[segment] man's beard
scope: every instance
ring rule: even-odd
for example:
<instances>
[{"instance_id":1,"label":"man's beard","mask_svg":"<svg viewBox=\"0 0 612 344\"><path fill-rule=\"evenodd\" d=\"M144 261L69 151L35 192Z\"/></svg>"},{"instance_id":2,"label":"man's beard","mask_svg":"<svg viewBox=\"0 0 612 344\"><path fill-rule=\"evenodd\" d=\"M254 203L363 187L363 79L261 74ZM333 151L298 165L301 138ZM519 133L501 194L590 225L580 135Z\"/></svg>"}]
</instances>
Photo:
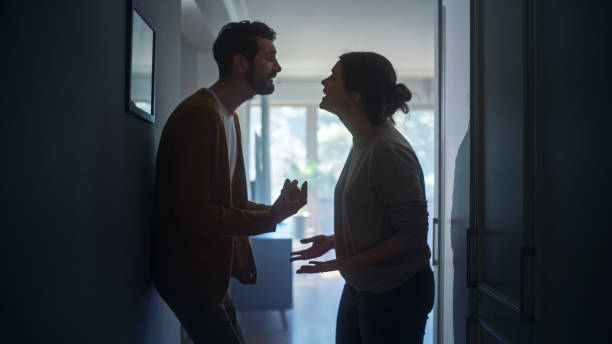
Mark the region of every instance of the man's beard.
<instances>
[{"instance_id":1,"label":"man's beard","mask_svg":"<svg viewBox=\"0 0 612 344\"><path fill-rule=\"evenodd\" d=\"M251 66L246 74L246 80L250 87L254 90L256 94L263 95L267 95L272 93L275 89L273 84L268 85L268 80L270 80L274 77L274 73L271 73L263 77L257 78L255 71L255 69Z\"/></svg>"}]
</instances>

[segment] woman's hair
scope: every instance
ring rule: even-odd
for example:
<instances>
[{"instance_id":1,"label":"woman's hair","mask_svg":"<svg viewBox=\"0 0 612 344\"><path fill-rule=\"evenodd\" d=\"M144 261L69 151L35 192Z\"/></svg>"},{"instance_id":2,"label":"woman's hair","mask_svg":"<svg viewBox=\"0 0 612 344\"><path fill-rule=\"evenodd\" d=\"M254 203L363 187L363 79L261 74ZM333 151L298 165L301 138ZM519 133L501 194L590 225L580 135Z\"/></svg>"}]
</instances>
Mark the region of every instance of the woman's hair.
<instances>
[{"instance_id":1,"label":"woman's hair","mask_svg":"<svg viewBox=\"0 0 612 344\"><path fill-rule=\"evenodd\" d=\"M410 101L412 95L409 89L402 83L397 84L397 78L396 73L391 63L383 56L379 54L371 52L350 52L340 56L341 65L345 88L349 91L356 91L360 93L365 111L369 119L374 125L378 125L388 118L393 122L392 116L399 109L406 114L409 110L406 102Z\"/></svg>"}]
</instances>

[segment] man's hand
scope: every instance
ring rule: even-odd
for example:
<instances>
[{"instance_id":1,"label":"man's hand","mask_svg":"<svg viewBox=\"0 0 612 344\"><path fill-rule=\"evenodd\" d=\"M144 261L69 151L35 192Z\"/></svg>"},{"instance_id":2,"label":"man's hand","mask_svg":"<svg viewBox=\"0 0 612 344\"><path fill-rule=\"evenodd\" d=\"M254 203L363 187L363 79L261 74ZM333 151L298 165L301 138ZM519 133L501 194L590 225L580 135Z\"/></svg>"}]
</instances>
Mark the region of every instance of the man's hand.
<instances>
[{"instance_id":1,"label":"man's hand","mask_svg":"<svg viewBox=\"0 0 612 344\"><path fill-rule=\"evenodd\" d=\"M291 252L291 257L290 261L300 260L304 260L316 258L321 256L327 252L331 249L335 247L335 241L333 236L318 235L313 237L300 240L301 243L312 243L312 246L306 249L298 251Z\"/></svg>"},{"instance_id":2,"label":"man's hand","mask_svg":"<svg viewBox=\"0 0 612 344\"><path fill-rule=\"evenodd\" d=\"M300 267L297 271L298 274L303 273L319 273L338 270L344 267L342 258L335 259L323 262L315 261L310 261L309 264L311 265L304 265Z\"/></svg>"},{"instance_id":3,"label":"man's hand","mask_svg":"<svg viewBox=\"0 0 612 344\"><path fill-rule=\"evenodd\" d=\"M288 217L293 215L307 203L307 182L304 182L299 189L297 179L291 182L286 178L281 194L272 206L272 211L277 223L281 222Z\"/></svg>"}]
</instances>

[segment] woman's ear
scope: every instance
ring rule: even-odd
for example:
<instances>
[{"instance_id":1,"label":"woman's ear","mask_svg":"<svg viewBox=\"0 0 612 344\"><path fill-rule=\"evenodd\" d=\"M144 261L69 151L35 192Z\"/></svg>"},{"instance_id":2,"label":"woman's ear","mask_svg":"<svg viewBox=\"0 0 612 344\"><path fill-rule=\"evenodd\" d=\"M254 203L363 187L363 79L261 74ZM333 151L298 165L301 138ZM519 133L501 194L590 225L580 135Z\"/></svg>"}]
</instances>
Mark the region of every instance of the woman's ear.
<instances>
[{"instance_id":1,"label":"woman's ear","mask_svg":"<svg viewBox=\"0 0 612 344\"><path fill-rule=\"evenodd\" d=\"M349 91L349 96L352 101L356 104L360 106L362 106L363 105L362 98L360 93L356 91Z\"/></svg>"},{"instance_id":2,"label":"woman's ear","mask_svg":"<svg viewBox=\"0 0 612 344\"><path fill-rule=\"evenodd\" d=\"M233 56L232 64L233 62L233 70L238 71L236 72L244 73L249 69L250 61L247 60L247 58L240 54L237 54Z\"/></svg>"}]
</instances>

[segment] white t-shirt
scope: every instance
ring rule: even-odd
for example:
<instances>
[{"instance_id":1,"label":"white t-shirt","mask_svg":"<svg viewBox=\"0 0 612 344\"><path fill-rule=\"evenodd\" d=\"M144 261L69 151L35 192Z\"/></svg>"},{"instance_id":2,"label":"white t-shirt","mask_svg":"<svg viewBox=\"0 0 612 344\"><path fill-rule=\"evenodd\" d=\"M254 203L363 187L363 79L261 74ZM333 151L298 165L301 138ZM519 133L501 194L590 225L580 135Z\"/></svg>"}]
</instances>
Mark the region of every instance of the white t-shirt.
<instances>
[{"instance_id":1,"label":"white t-shirt","mask_svg":"<svg viewBox=\"0 0 612 344\"><path fill-rule=\"evenodd\" d=\"M230 170L230 181L233 180L234 173L237 160L237 151L238 145L234 119L233 113L230 113L222 103L217 96L212 90L208 89L208 90L214 97L219 107L224 123L228 149Z\"/></svg>"}]
</instances>

